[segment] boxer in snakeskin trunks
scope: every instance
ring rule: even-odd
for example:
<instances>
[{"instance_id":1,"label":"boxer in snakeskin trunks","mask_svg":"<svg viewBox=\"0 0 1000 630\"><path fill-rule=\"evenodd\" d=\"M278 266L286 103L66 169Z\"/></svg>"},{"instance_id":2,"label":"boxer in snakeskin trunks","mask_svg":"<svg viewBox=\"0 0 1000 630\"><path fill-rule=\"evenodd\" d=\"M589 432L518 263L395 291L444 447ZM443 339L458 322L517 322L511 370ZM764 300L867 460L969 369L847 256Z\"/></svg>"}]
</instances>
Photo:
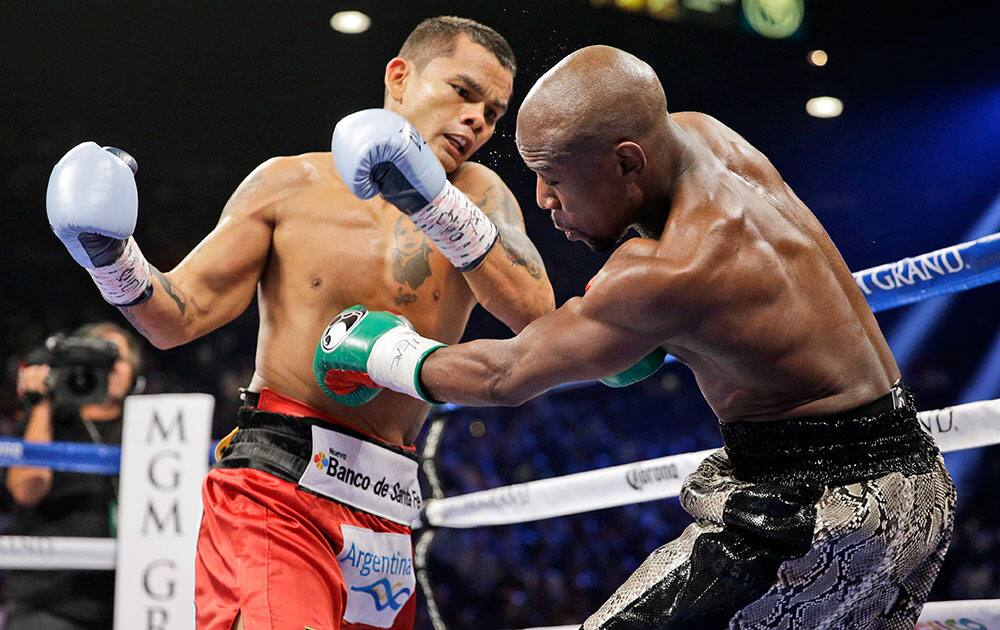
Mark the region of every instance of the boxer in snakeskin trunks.
<instances>
[{"instance_id":1,"label":"boxer in snakeskin trunks","mask_svg":"<svg viewBox=\"0 0 1000 630\"><path fill-rule=\"evenodd\" d=\"M725 446L707 458L685 482L680 501L695 520L678 539L656 550L583 626L585 630L637 628L913 628L947 550L953 524L954 488L935 444L918 426L913 398L899 383L899 370L870 309L828 234L762 153L717 120L697 112L668 113L664 90L650 66L620 50L596 45L573 53L545 74L528 94L518 115L517 144L523 160L537 175L537 203L567 237L602 251L614 245L631 228L640 234L617 248L585 294L533 322L511 340L483 340L445 347L392 324L390 333L362 321L344 333L368 350L362 365L334 349L323 357L324 369L340 373L367 369L369 382L429 399L476 405L517 405L560 383L598 378L621 386L653 373L667 351L693 370L703 394L719 418ZM417 357L387 362L385 337L408 341ZM370 312L369 322L394 316Z\"/></svg>"}]
</instances>

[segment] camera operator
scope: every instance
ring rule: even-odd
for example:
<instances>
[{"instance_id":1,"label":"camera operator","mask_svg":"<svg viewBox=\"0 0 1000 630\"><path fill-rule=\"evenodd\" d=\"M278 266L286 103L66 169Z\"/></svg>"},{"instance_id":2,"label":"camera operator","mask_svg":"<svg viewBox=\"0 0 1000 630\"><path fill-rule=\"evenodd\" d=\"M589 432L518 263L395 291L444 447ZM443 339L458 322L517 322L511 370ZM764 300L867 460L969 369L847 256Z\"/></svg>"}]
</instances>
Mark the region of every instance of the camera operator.
<instances>
[{"instance_id":1,"label":"camera operator","mask_svg":"<svg viewBox=\"0 0 1000 630\"><path fill-rule=\"evenodd\" d=\"M140 359L136 338L114 323L104 322L82 326L68 337L58 336L48 339L44 348L30 354L18 373L17 392L27 410L23 431L25 442L77 442L118 446L121 441L124 398L136 388ZM13 534L33 536L116 537L117 477L56 471L44 468L12 467L7 470L6 485L15 503ZM108 571L51 570L47 571L9 571L6 582L7 604L7 630L38 629L54 630L105 629L112 627L114 592L114 572Z\"/></svg>"}]
</instances>

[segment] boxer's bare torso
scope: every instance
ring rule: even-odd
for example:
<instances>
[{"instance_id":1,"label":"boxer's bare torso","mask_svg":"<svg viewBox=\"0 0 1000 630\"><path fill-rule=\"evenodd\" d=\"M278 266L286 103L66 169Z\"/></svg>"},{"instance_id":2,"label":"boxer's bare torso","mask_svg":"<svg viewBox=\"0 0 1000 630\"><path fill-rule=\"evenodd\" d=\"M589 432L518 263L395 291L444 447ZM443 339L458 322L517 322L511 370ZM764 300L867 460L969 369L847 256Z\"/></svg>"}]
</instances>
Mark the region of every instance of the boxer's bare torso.
<instances>
[{"instance_id":1,"label":"boxer's bare torso","mask_svg":"<svg viewBox=\"0 0 1000 630\"><path fill-rule=\"evenodd\" d=\"M366 304L369 308L399 312L418 329L450 343L459 341L476 300L464 279L403 214L379 197L364 201L356 198L335 173L330 154L312 154L298 158L295 167L303 169L301 186L274 211L274 233L268 262L261 277L258 294L261 319L255 373L251 389L267 386L395 442L411 441L427 411L427 404L393 392L384 392L363 407L344 407L333 402L317 387L312 371L313 351L322 331L336 313L353 304ZM478 168L468 163L461 170Z\"/></svg>"},{"instance_id":2,"label":"boxer's bare torso","mask_svg":"<svg viewBox=\"0 0 1000 630\"><path fill-rule=\"evenodd\" d=\"M671 114L685 150L667 194L646 203L654 208L635 227L646 236L621 244L595 279L585 297L572 299L555 312L532 323L517 337L506 342L479 341L443 349L430 356L422 369L423 382L433 397L470 404L517 404L561 382L603 377L627 367L658 345L690 367L711 408L723 421L766 420L834 413L865 404L888 392L900 373L871 312L843 260L822 226L761 153L725 125L701 113ZM561 164L547 152L521 146L527 165L540 173L540 205L551 212L556 226L596 225L594 218L584 219L573 203L595 194L594 178L581 173L580 162Z\"/></svg>"},{"instance_id":3,"label":"boxer's bare torso","mask_svg":"<svg viewBox=\"0 0 1000 630\"><path fill-rule=\"evenodd\" d=\"M766 158L732 130L706 115L680 112L672 116L700 150L710 155L678 180L666 226L658 241L637 240L625 247L613 264L636 265L650 276L649 290L663 292L670 331L661 346L692 369L702 392L719 417L725 420L770 419L831 413L858 406L885 394L900 373L875 319L843 259L817 219L799 199Z\"/></svg>"},{"instance_id":4,"label":"boxer's bare torso","mask_svg":"<svg viewBox=\"0 0 1000 630\"><path fill-rule=\"evenodd\" d=\"M536 251L526 238L517 202L492 171L475 163L464 164L448 177L497 223L503 238L480 269L463 274L456 270L402 213L378 197L363 202L342 183L327 152L271 159L253 172L234 193L216 229L171 272L159 275L154 300L122 311L156 346L169 347L206 333L240 314L257 294L260 316L255 372L250 389L271 388L392 443L412 443L429 408L422 402L387 390L363 407L344 407L327 398L317 385L312 370L313 353L323 329L342 308L361 303L371 308L396 311L408 318L419 332L450 342L459 341L477 297L473 289L478 280L483 303L516 331L551 307L551 290ZM177 310L184 316L175 322Z\"/></svg>"}]
</instances>

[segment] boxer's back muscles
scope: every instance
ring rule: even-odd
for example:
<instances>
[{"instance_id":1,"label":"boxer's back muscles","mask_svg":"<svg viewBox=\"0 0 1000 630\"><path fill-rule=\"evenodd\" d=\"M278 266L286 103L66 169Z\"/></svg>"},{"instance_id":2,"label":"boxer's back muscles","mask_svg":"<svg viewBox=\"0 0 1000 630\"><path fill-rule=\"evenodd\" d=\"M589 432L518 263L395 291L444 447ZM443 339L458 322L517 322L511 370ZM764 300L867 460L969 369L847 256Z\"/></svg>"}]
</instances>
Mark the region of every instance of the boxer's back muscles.
<instances>
[{"instance_id":1,"label":"boxer's back muscles","mask_svg":"<svg viewBox=\"0 0 1000 630\"><path fill-rule=\"evenodd\" d=\"M311 357L324 327L339 310L356 303L404 314L421 333L452 342L459 340L476 299L514 330L553 308L551 288L536 250L525 235L520 210L511 193L492 171L472 162L461 167L450 178L497 223L502 240L479 269L462 274L434 249L429 239L395 208L380 199L358 200L338 178L329 153L270 159L253 172L233 194L216 229L171 272L157 275L153 298L145 304L122 309L128 319L158 347L174 347L215 329L243 312L257 294L261 318L253 389L267 386L395 443L413 440L427 408L422 402L387 391L363 407L342 407L325 397L315 383Z\"/></svg>"},{"instance_id":2,"label":"boxer's back muscles","mask_svg":"<svg viewBox=\"0 0 1000 630\"><path fill-rule=\"evenodd\" d=\"M691 367L708 402L723 420L771 419L837 412L864 404L887 392L899 373L877 324L839 253L817 220L788 187L767 159L738 135L706 115L683 113L672 115L696 156L674 183L666 223L659 239L634 238L617 249L583 298L572 299L554 313L532 324L507 343L475 342L438 351L427 360L421 373L425 387L438 399L471 404L517 404L558 383L602 377L628 367L658 345ZM489 382L488 393L474 393L470 382Z\"/></svg>"},{"instance_id":3,"label":"boxer's back muscles","mask_svg":"<svg viewBox=\"0 0 1000 630\"><path fill-rule=\"evenodd\" d=\"M702 391L719 416L727 420L791 417L835 412L863 404L887 392L899 373L876 321L844 261L818 220L791 190L767 159L736 133L705 114L675 114L674 120L697 139L718 159L706 159L679 185L666 227L657 247L658 257L684 270L671 279L678 309L691 304L702 317L668 340L663 347L693 368ZM692 225L700 226L701 238L687 240L680 235Z\"/></svg>"}]
</instances>

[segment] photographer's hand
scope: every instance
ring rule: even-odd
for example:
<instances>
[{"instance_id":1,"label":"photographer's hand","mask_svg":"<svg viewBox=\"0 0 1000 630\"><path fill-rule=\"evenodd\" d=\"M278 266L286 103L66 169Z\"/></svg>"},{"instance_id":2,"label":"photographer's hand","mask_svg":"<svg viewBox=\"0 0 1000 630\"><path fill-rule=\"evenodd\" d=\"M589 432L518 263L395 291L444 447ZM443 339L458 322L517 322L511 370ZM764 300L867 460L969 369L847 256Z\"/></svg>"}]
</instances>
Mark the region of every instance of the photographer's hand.
<instances>
[{"instance_id":1,"label":"photographer's hand","mask_svg":"<svg viewBox=\"0 0 1000 630\"><path fill-rule=\"evenodd\" d=\"M20 368L17 375L16 391L19 398L29 397L34 399L47 397L48 393L47 379L51 370L48 365L27 365Z\"/></svg>"},{"instance_id":2,"label":"photographer's hand","mask_svg":"<svg viewBox=\"0 0 1000 630\"><path fill-rule=\"evenodd\" d=\"M48 365L32 365L20 367L17 378L17 392L20 398L33 395L41 397L31 408L23 439L29 442L49 443L53 439L51 402L47 396L48 390L46 382L49 372ZM18 504L29 507L37 505L51 490L53 476L52 469L28 467L9 467L6 478L6 485L13 498Z\"/></svg>"}]
</instances>

